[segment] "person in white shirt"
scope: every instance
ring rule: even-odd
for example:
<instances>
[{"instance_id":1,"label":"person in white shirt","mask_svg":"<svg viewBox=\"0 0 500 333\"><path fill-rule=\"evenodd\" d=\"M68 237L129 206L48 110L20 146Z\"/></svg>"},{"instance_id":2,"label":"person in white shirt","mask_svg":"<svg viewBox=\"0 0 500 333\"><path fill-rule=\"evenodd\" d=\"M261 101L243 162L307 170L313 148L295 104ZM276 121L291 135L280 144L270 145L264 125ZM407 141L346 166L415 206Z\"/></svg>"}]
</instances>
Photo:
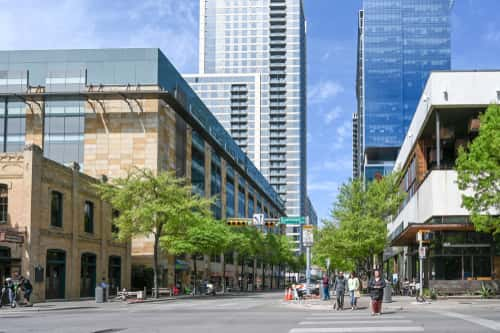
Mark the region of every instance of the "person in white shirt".
<instances>
[{"instance_id":1,"label":"person in white shirt","mask_svg":"<svg viewBox=\"0 0 500 333\"><path fill-rule=\"evenodd\" d=\"M348 289L351 297L350 302L351 306L351 310L353 310L357 309L357 300L360 296L360 281L355 272L353 271L351 274L350 278L348 280Z\"/></svg>"}]
</instances>

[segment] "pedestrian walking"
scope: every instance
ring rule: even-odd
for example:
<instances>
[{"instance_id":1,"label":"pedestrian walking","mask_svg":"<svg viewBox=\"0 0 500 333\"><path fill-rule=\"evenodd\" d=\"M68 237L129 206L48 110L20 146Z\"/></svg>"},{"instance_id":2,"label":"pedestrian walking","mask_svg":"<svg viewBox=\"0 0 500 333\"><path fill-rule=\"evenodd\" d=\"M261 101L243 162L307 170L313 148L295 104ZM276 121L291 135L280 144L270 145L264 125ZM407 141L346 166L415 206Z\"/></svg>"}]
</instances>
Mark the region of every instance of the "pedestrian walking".
<instances>
[{"instance_id":1,"label":"pedestrian walking","mask_svg":"<svg viewBox=\"0 0 500 333\"><path fill-rule=\"evenodd\" d=\"M323 295L323 300L326 301L326 300L330 300L330 294L329 287L330 283L328 275L325 272L322 279Z\"/></svg>"},{"instance_id":2,"label":"pedestrian walking","mask_svg":"<svg viewBox=\"0 0 500 333\"><path fill-rule=\"evenodd\" d=\"M350 300L351 310L353 310L357 309L357 300L360 296L360 290L361 284L359 278L357 277L355 272L353 271L350 276L348 280L348 287L350 295Z\"/></svg>"},{"instance_id":3,"label":"pedestrian walking","mask_svg":"<svg viewBox=\"0 0 500 333\"><path fill-rule=\"evenodd\" d=\"M374 270L374 277L370 281L368 287L370 293L371 301L371 315L381 315L382 307L383 293L386 286L386 282L381 276L380 270Z\"/></svg>"},{"instance_id":4,"label":"pedestrian walking","mask_svg":"<svg viewBox=\"0 0 500 333\"><path fill-rule=\"evenodd\" d=\"M344 300L344 296L346 288L346 280L342 271L340 271L335 281L334 288L336 295L336 307L337 311L341 311L343 310Z\"/></svg>"},{"instance_id":5,"label":"pedestrian walking","mask_svg":"<svg viewBox=\"0 0 500 333\"><path fill-rule=\"evenodd\" d=\"M20 289L24 291L23 292L24 302L24 306L25 306L29 307L33 305L30 302L30 297L32 293L33 289L33 287L29 279L25 278L26 277L21 276L19 282Z\"/></svg>"}]
</instances>

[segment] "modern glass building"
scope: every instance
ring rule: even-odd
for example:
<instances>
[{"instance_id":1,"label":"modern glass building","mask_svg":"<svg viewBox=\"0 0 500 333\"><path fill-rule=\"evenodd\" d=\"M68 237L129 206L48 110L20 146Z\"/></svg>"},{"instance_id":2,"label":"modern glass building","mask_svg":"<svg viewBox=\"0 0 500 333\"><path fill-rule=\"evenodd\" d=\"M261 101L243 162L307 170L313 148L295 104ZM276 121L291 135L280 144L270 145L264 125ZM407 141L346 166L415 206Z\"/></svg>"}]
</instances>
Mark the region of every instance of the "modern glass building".
<instances>
[{"instance_id":1,"label":"modern glass building","mask_svg":"<svg viewBox=\"0 0 500 333\"><path fill-rule=\"evenodd\" d=\"M451 67L450 52L450 13L452 5L452 0L363 0L363 8L359 14L357 91L358 103L357 150L360 155L352 160L360 165L353 166L354 174L362 175L367 180L391 172L400 146L409 126L428 76L432 70L447 70Z\"/></svg>"},{"instance_id":2,"label":"modern glass building","mask_svg":"<svg viewBox=\"0 0 500 333\"><path fill-rule=\"evenodd\" d=\"M200 0L200 43L199 74L185 77L220 121L233 136L242 149L247 152L254 163L286 202L286 213L291 216L305 215L306 206L306 113L305 18L301 0Z\"/></svg>"}]
</instances>

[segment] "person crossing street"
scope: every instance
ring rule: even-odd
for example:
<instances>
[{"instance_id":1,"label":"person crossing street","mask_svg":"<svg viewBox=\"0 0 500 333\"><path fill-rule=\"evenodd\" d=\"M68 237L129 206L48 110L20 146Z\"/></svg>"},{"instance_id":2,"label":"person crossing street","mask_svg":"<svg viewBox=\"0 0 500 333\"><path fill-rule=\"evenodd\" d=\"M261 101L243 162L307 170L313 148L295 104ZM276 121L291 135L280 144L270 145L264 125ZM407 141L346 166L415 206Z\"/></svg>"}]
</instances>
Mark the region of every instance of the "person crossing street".
<instances>
[{"instance_id":1,"label":"person crossing street","mask_svg":"<svg viewBox=\"0 0 500 333\"><path fill-rule=\"evenodd\" d=\"M355 272L353 271L350 276L348 280L348 287L350 295L350 300L351 310L353 310L357 309L357 300L360 296L360 281Z\"/></svg>"},{"instance_id":2,"label":"person crossing street","mask_svg":"<svg viewBox=\"0 0 500 333\"><path fill-rule=\"evenodd\" d=\"M344 300L344 296L346 288L346 280L342 271L340 271L335 281L334 288L336 295L336 307L337 311L341 311L343 310Z\"/></svg>"},{"instance_id":3,"label":"person crossing street","mask_svg":"<svg viewBox=\"0 0 500 333\"><path fill-rule=\"evenodd\" d=\"M371 316L377 315L381 315L382 307L383 293L386 286L386 282L381 276L380 270L374 270L374 277L370 281L368 287L370 293L371 301Z\"/></svg>"}]
</instances>

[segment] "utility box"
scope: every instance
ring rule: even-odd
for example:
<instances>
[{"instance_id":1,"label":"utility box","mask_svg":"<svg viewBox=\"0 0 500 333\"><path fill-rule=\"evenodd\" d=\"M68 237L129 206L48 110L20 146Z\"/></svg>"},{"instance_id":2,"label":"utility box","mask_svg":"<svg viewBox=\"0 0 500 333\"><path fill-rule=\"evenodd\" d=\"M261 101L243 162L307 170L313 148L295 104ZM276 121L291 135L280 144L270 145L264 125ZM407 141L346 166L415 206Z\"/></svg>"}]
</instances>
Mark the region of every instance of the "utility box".
<instances>
[{"instance_id":1,"label":"utility box","mask_svg":"<svg viewBox=\"0 0 500 333\"><path fill-rule=\"evenodd\" d=\"M95 288L95 299L96 303L101 303L105 302L105 295L104 293L105 291L106 290L99 286Z\"/></svg>"}]
</instances>

